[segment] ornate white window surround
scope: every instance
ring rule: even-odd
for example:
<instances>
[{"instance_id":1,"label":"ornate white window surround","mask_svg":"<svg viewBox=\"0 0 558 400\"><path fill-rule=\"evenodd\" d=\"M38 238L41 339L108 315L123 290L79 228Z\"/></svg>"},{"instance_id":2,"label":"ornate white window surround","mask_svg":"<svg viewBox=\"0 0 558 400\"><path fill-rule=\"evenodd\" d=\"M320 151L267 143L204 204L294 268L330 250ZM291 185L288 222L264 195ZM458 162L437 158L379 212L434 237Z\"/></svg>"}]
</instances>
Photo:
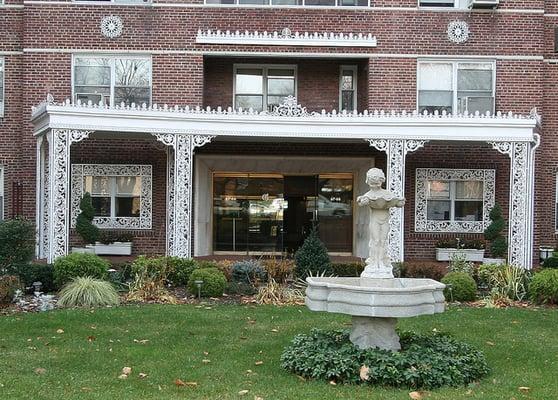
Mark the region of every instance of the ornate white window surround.
<instances>
[{"instance_id":1,"label":"ornate white window surround","mask_svg":"<svg viewBox=\"0 0 558 400\"><path fill-rule=\"evenodd\" d=\"M281 32L256 31L252 32L210 30L204 31L199 30L196 37L196 43L207 44L230 44L253 45L286 46L316 46L339 47L377 47L377 38L371 34L353 33L338 33L328 32L322 33L296 32L292 32L287 27Z\"/></svg>"},{"instance_id":2,"label":"ornate white window surround","mask_svg":"<svg viewBox=\"0 0 558 400\"><path fill-rule=\"evenodd\" d=\"M84 181L86 176L134 176L141 177L140 204L140 215L137 217L95 217L93 221L95 225L102 229L151 229L152 225L152 165L131 165L109 164L72 164L71 191L71 226L75 228L76 219L79 214L79 203L84 193Z\"/></svg>"},{"instance_id":3,"label":"ornate white window surround","mask_svg":"<svg viewBox=\"0 0 558 400\"><path fill-rule=\"evenodd\" d=\"M491 169L449 169L427 168L416 168L415 209L415 232L443 232L466 233L482 233L489 222L489 211L494 206L495 198L495 170ZM427 213L428 180L457 181L479 181L483 182L483 221L450 221L428 220Z\"/></svg>"}]
</instances>

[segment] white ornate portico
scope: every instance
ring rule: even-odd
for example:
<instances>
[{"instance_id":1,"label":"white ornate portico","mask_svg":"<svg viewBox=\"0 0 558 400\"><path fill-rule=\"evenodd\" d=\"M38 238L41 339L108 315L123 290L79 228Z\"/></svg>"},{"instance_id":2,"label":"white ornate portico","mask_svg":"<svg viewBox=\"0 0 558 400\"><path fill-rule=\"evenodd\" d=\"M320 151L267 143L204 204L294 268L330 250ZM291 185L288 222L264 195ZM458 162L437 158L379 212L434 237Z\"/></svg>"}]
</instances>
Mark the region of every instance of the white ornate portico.
<instances>
[{"instance_id":1,"label":"white ornate portico","mask_svg":"<svg viewBox=\"0 0 558 400\"><path fill-rule=\"evenodd\" d=\"M214 138L257 141L267 139L315 142L344 142L367 141L372 147L387 154L387 189L401 196L405 194L405 160L408 153L418 150L430 141L490 143L497 151L510 156L509 259L511 263L531 268L532 249L534 152L538 145L537 115L525 116L499 113L493 116L479 115L423 115L415 113L378 111L358 113L333 112L309 113L292 98L273 112L255 112L248 110L185 108L154 105L150 107L122 106L111 107L88 104L54 103L52 98L33 109L33 120L37 140L37 186L38 256L50 261L68 252L70 179L70 152L72 144L88 138L92 132L109 132L115 139L124 134L152 135L168 147L167 210L167 254L187 257L191 255L193 160L195 149L208 143ZM403 213L396 208L392 213L389 243L389 254L393 260L403 260Z\"/></svg>"}]
</instances>

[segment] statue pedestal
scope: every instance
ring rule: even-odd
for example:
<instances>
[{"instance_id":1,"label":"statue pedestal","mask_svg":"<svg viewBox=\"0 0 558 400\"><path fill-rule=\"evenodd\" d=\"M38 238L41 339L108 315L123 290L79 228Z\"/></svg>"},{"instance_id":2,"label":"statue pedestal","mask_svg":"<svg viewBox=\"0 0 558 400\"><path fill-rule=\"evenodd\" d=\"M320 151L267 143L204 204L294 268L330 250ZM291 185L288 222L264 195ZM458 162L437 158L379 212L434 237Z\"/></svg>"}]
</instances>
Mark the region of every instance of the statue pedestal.
<instances>
[{"instance_id":1,"label":"statue pedestal","mask_svg":"<svg viewBox=\"0 0 558 400\"><path fill-rule=\"evenodd\" d=\"M395 330L397 322L396 318L363 317L359 316L353 316L350 337L351 342L361 349L376 348L387 350L397 351L401 349L399 337Z\"/></svg>"},{"instance_id":2,"label":"statue pedestal","mask_svg":"<svg viewBox=\"0 0 558 400\"><path fill-rule=\"evenodd\" d=\"M380 267L373 265L368 264L368 259L364 271L359 275L363 278L374 278L381 279L390 278L394 278L393 271L391 266L380 266Z\"/></svg>"}]
</instances>

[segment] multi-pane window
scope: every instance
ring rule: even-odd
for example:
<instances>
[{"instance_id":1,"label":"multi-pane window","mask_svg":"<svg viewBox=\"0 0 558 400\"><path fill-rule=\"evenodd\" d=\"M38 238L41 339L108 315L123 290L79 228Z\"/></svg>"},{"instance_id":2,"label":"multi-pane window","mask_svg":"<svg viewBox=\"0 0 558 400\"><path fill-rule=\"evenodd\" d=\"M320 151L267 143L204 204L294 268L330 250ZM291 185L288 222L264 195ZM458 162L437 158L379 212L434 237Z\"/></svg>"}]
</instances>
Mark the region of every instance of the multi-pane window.
<instances>
[{"instance_id":1,"label":"multi-pane window","mask_svg":"<svg viewBox=\"0 0 558 400\"><path fill-rule=\"evenodd\" d=\"M120 217L139 217L140 213L141 181L141 176L85 176L84 190L91 194L92 202L95 212L95 217L109 217L113 218Z\"/></svg>"},{"instance_id":2,"label":"multi-pane window","mask_svg":"<svg viewBox=\"0 0 558 400\"><path fill-rule=\"evenodd\" d=\"M483 112L494 112L495 66L493 62L449 62L425 61L418 64L418 108L421 113L426 110L430 113L445 111L452 114Z\"/></svg>"},{"instance_id":3,"label":"multi-pane window","mask_svg":"<svg viewBox=\"0 0 558 400\"><path fill-rule=\"evenodd\" d=\"M151 0L73 0L78 2L85 1L83 2L92 1L100 2L113 3L128 3L132 4L139 3L151 3Z\"/></svg>"},{"instance_id":4,"label":"multi-pane window","mask_svg":"<svg viewBox=\"0 0 558 400\"><path fill-rule=\"evenodd\" d=\"M462 181L444 180L428 180L427 215L428 220L447 221L482 221L483 217L483 182L475 180Z\"/></svg>"},{"instance_id":5,"label":"multi-pane window","mask_svg":"<svg viewBox=\"0 0 558 400\"><path fill-rule=\"evenodd\" d=\"M262 66L236 65L234 71L235 77L234 82L235 86L234 93L234 104L235 108L252 109L256 111L260 111L264 110L272 111L274 107L282 103L286 96L296 96L296 68L293 66L277 65L273 66Z\"/></svg>"},{"instance_id":6,"label":"multi-pane window","mask_svg":"<svg viewBox=\"0 0 558 400\"><path fill-rule=\"evenodd\" d=\"M369 0L205 0L205 4L235 5L252 5L275 6L328 6L333 7L337 6L342 7L352 7L356 6L363 7L369 6Z\"/></svg>"},{"instance_id":7,"label":"multi-pane window","mask_svg":"<svg viewBox=\"0 0 558 400\"><path fill-rule=\"evenodd\" d=\"M419 7L430 7L451 8L455 8L464 9L469 8L469 0L419 0Z\"/></svg>"},{"instance_id":8,"label":"multi-pane window","mask_svg":"<svg viewBox=\"0 0 558 400\"><path fill-rule=\"evenodd\" d=\"M0 57L0 116L1 118L4 114L4 73L5 69L4 64L4 59Z\"/></svg>"},{"instance_id":9,"label":"multi-pane window","mask_svg":"<svg viewBox=\"0 0 558 400\"><path fill-rule=\"evenodd\" d=\"M352 111L357 108L357 66L341 66L340 71L340 110Z\"/></svg>"},{"instance_id":10,"label":"multi-pane window","mask_svg":"<svg viewBox=\"0 0 558 400\"><path fill-rule=\"evenodd\" d=\"M95 104L116 105L124 104L129 105L133 103L139 106L143 104L150 105L151 97L151 58L140 57L88 57L74 57L74 97L76 101L86 102L90 101Z\"/></svg>"}]
</instances>

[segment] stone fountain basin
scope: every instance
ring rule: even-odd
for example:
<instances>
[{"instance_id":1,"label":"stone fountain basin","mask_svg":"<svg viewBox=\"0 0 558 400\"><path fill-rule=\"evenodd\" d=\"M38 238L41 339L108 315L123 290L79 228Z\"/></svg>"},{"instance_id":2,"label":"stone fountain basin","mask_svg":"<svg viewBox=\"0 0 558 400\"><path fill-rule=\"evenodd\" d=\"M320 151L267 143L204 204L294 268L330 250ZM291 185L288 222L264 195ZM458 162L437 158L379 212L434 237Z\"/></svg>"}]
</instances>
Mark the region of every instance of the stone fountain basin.
<instances>
[{"instance_id":1,"label":"stone fountain basin","mask_svg":"<svg viewBox=\"0 0 558 400\"><path fill-rule=\"evenodd\" d=\"M440 313L444 311L445 303L443 292L445 285L432 279L410 278L392 278L388 279L331 277L308 277L305 302L308 308L313 311L323 311L346 314L354 316L392 318L410 317L428 314Z\"/></svg>"}]
</instances>

